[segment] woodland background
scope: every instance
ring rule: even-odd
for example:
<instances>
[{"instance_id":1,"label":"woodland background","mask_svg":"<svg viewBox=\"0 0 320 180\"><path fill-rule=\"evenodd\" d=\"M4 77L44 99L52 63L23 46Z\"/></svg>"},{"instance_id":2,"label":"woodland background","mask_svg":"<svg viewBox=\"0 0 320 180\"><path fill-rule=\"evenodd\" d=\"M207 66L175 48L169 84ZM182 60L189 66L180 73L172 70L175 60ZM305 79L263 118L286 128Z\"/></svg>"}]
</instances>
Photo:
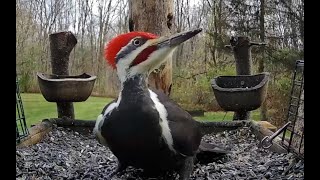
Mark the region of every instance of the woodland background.
<instances>
[{"instance_id":1,"label":"woodland background","mask_svg":"<svg viewBox=\"0 0 320 180\"><path fill-rule=\"evenodd\" d=\"M221 75L235 75L235 62L232 52L223 46L228 45L231 35L244 35L250 37L251 41L266 42L268 46L252 48L253 73L266 71L271 73L266 102L266 112L262 114L261 119L269 121L278 126L282 124L286 117L290 94L292 76L296 60L303 59L304 51L304 0L276 0L272 1L258 0L173 0L174 12L173 16L172 33L202 27L203 32L180 46L173 55L173 66L171 98L188 110L202 109L208 111L222 111L216 101L210 84L212 78ZM103 57L104 46L112 38L121 33L128 32L129 5L127 0L16 0L16 65L21 91L37 93L41 92L37 83L37 72L51 73L49 42L49 34L61 31L71 31L78 38L78 43L70 56L70 74L75 75L85 72L98 77L92 94L96 96L117 97L119 84L115 72L106 63Z\"/></svg>"}]
</instances>

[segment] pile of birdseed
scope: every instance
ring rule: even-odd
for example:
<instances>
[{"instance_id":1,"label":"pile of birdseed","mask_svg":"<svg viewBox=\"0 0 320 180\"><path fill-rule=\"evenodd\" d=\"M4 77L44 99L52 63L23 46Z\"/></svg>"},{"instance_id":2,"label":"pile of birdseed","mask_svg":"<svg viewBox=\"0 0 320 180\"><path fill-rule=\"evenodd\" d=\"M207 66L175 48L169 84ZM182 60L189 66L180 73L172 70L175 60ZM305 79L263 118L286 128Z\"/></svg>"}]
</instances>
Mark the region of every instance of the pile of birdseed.
<instances>
[{"instance_id":1,"label":"pile of birdseed","mask_svg":"<svg viewBox=\"0 0 320 180\"><path fill-rule=\"evenodd\" d=\"M32 146L16 149L16 179L20 180L25 179L36 179L47 180L52 179L56 180L63 179L80 179L85 180L94 179L101 180L106 178L108 174L116 168L116 158L109 149L99 144L92 135L89 136L83 135L69 129L55 127L52 131L48 133L42 142ZM242 128L237 130L227 131L220 133L207 135L202 138L207 142L213 142L223 146L231 150L233 152L214 162L206 164L195 164L193 173L191 179L203 180L226 179L234 180L247 179L304 179L304 161L296 158L293 153L283 154L274 153L263 149L258 148L259 142L251 132L249 128ZM141 170L132 168L128 168L122 175L115 175L112 179L145 179ZM156 179L176 179L179 177L175 174L169 174L165 177Z\"/></svg>"}]
</instances>

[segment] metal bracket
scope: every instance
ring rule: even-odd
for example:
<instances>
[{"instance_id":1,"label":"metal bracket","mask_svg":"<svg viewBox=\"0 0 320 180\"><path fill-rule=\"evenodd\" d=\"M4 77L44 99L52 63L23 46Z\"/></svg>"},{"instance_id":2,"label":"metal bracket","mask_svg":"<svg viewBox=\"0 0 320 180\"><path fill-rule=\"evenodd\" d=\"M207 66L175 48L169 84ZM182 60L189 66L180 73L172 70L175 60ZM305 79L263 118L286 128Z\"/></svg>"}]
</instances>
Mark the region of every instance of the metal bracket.
<instances>
[{"instance_id":1,"label":"metal bracket","mask_svg":"<svg viewBox=\"0 0 320 180\"><path fill-rule=\"evenodd\" d=\"M290 121L287 123L273 134L270 136L266 136L262 139L260 143L261 147L265 149L269 149L273 144L273 142L272 142L280 133L284 131L291 122Z\"/></svg>"}]
</instances>

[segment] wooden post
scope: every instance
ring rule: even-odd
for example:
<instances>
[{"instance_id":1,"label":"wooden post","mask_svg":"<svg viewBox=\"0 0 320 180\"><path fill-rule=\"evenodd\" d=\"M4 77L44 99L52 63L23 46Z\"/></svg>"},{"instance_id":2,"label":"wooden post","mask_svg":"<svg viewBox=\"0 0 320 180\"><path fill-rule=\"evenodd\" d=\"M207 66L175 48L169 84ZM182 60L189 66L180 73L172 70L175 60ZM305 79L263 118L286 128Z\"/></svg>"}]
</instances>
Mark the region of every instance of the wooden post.
<instances>
[{"instance_id":1,"label":"wooden post","mask_svg":"<svg viewBox=\"0 0 320 180\"><path fill-rule=\"evenodd\" d=\"M232 37L230 41L230 45L231 45L233 51L236 64L236 71L237 75L251 75L251 67L252 65L251 58L250 41L248 37L241 36L239 37ZM239 111L234 113L233 120L246 120L250 119L250 112L248 111Z\"/></svg>"},{"instance_id":2,"label":"wooden post","mask_svg":"<svg viewBox=\"0 0 320 180\"><path fill-rule=\"evenodd\" d=\"M72 50L77 43L77 40L74 35L70 32L61 32L57 33L54 33L49 35L50 47L51 54L52 74L61 75L69 75L68 67L69 63L69 56ZM71 102L57 102L57 106L58 116L59 118L66 117L74 119L75 118L74 111L73 103Z\"/></svg>"},{"instance_id":3,"label":"wooden post","mask_svg":"<svg viewBox=\"0 0 320 180\"><path fill-rule=\"evenodd\" d=\"M237 75L251 75L252 73L252 69L251 50L251 46L254 45L265 45L265 43L261 43L251 42L250 41L249 37L243 36L240 36L236 37L231 37L230 42L230 46L226 46L231 48L233 51L236 64L236 71ZM246 120L250 119L250 111L239 111L234 113L233 120Z\"/></svg>"},{"instance_id":4,"label":"wooden post","mask_svg":"<svg viewBox=\"0 0 320 180\"><path fill-rule=\"evenodd\" d=\"M238 37L232 37L230 41L233 51L236 64L236 71L237 75L251 75L251 66L252 68L251 56L250 41L248 37L240 36Z\"/></svg>"}]
</instances>

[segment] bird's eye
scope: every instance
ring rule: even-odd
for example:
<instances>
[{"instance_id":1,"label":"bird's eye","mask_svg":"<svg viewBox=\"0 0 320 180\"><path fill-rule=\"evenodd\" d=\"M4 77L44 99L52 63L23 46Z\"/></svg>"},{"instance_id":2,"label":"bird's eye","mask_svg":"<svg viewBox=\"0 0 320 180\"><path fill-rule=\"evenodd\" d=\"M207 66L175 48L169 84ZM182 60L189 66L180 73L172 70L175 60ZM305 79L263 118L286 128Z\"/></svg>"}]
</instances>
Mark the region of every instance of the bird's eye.
<instances>
[{"instance_id":1,"label":"bird's eye","mask_svg":"<svg viewBox=\"0 0 320 180\"><path fill-rule=\"evenodd\" d=\"M133 42L134 45L136 46L140 45L140 40L139 39L135 39Z\"/></svg>"}]
</instances>

